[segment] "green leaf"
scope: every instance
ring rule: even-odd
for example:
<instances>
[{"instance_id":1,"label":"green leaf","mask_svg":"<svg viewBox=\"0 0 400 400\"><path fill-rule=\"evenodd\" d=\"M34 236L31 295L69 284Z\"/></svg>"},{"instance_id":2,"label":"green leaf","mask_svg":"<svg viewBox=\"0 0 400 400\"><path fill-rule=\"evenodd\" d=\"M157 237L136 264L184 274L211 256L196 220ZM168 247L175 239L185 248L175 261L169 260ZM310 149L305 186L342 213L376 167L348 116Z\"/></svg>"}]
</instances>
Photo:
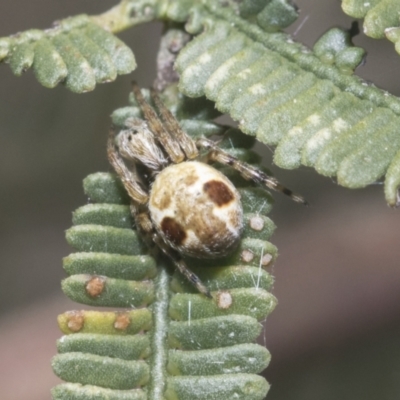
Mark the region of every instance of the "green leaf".
<instances>
[{"instance_id":1,"label":"green leaf","mask_svg":"<svg viewBox=\"0 0 400 400\"><path fill-rule=\"evenodd\" d=\"M237 394L247 399L263 399L269 387L265 379L257 376L269 363L270 357L268 350L254 343L261 331L260 321L264 320L276 306L276 298L269 292L273 285L273 277L264 269L272 264L277 255L276 247L267 241L276 227L265 214L271 210L272 198L264 189L250 185L236 173L232 174L233 180L238 182L244 211L244 232L239 248L227 257L217 260L186 260L190 268L197 273L213 293L213 300L201 295L176 271L171 281L169 274L170 266L150 256L135 229L129 209L129 199L118 178L110 173L95 173L84 179L84 191L92 202L77 209L73 214L73 227L66 231L67 240L77 251L64 259L64 268L70 276L62 282L62 288L66 295L79 303L105 307L123 307L122 311L70 311L59 316L59 326L66 335L58 341L59 354L52 360L56 375L71 383L60 385L53 389L53 399L119 399L141 398L145 392L147 400L160 400L164 398L196 398L203 392L207 398L230 399ZM168 96L173 112L191 122L193 137L199 136L206 118L215 113L206 111L211 103L191 100L169 91ZM259 162L259 158L251 150L254 140L235 129L220 126L218 132L223 133L220 146L241 159ZM134 105L130 108L115 112L114 117L120 128L124 129L126 117L141 117ZM130 389L141 385L145 391Z\"/></svg>"},{"instance_id":2,"label":"green leaf","mask_svg":"<svg viewBox=\"0 0 400 400\"><path fill-rule=\"evenodd\" d=\"M76 225L67 232L68 240L79 250L87 251L72 254L64 260L66 270L74 275L63 281L63 289L69 297L82 303L101 306L127 307L152 304L155 325L151 328L147 309L120 313L84 311L65 313L59 317L59 324L64 333L76 333L61 339L58 344L59 354L53 361L53 367L57 375L70 382L104 387L111 390L110 395L119 396L119 391L147 382L145 365L149 368L149 391L160 391L160 378L167 386L166 397L171 390L182 391L183 380L172 380L163 374L162 367L170 358L174 375L181 375L176 369L186 370L185 375L199 375L199 379L205 379L205 375L217 375L210 382L209 392L222 393L229 397L233 391L221 390L219 374L244 373L252 375L240 375L234 390L247 391L248 381L255 385L246 398L263 395L268 387L263 379L251 374L257 374L268 365L269 353L259 346L246 344L255 340L261 331L257 320L263 320L274 308L276 300L266 289L270 289L273 282L272 277L262 269L250 266L234 267L229 266L245 250L253 249L254 255L246 260L253 266L253 258L257 259L256 264L260 266L264 249L269 249L269 244L259 239L245 238L237 254L220 261L228 267L208 268L208 277L200 271L205 283L217 289L213 302L199 294L176 294L169 300L169 279L162 269L156 279L156 298L153 297L153 285L152 281L134 282L125 279L134 275L144 276L154 273L153 264L147 267L152 259L145 255L127 256L125 248L136 241L133 229L99 225L102 217L107 224L123 226L127 217L125 205L101 204L91 204L80 208L73 214ZM85 188L93 199L92 193L103 193L105 199L110 198L110 193L120 190L112 175L96 174L85 179ZM86 398L85 386L61 385L53 390L54 398L62 398L68 393L74 398ZM196 373L192 370L204 357L221 356L227 360L216 369ZM252 223L258 229L266 227L265 235L270 235L275 227L269 219L258 214L249 214L248 221L255 217L260 219ZM169 349L187 347L186 341L197 344L191 353L170 352L164 341L168 334ZM171 322L167 314L179 319L190 320L186 322ZM145 364L133 361L147 356L151 356ZM145 262L138 263L138 272L134 272L136 262L143 256ZM137 332L149 330L151 334L137 335ZM249 188L250 198L255 195L254 188ZM119 276L124 275L124 279L109 278L105 276ZM207 330L220 333L216 336L207 334ZM129 334L120 339L115 334ZM86 275L96 271L102 275ZM182 286L178 289L173 285L174 290L186 290ZM161 368L161 379L156 373ZM188 305L192 312L187 316ZM156 361L161 356L163 362Z\"/></svg>"},{"instance_id":3,"label":"green leaf","mask_svg":"<svg viewBox=\"0 0 400 400\"><path fill-rule=\"evenodd\" d=\"M354 70L362 61L365 55L365 51L361 48L357 47L353 47L351 40L350 32L336 28L331 29L325 34L315 43L313 48L316 55L320 58L322 62L329 64L335 64L342 72L351 74Z\"/></svg>"},{"instance_id":4,"label":"green leaf","mask_svg":"<svg viewBox=\"0 0 400 400\"><path fill-rule=\"evenodd\" d=\"M246 315L237 315L224 316L202 319L182 321L170 321L169 328L168 341L171 348L191 350L212 349L240 344L253 342L260 335L262 328L261 324L254 318Z\"/></svg>"},{"instance_id":5,"label":"green leaf","mask_svg":"<svg viewBox=\"0 0 400 400\"><path fill-rule=\"evenodd\" d=\"M148 358L150 354L150 344L148 336L142 334L125 336L123 337L113 335L87 334L78 333L73 335L66 335L57 341L57 349L59 353L78 352L87 352L101 356L113 357L128 360L135 360Z\"/></svg>"},{"instance_id":6,"label":"green leaf","mask_svg":"<svg viewBox=\"0 0 400 400\"><path fill-rule=\"evenodd\" d=\"M192 376L173 377L168 378L167 388L165 394L166 400L185 400L189 399L194 400L232 399L237 398L242 398L248 400L260 400L264 399L269 389L269 385L262 377L252 374L231 374L227 375L207 376L196 377Z\"/></svg>"},{"instance_id":7,"label":"green leaf","mask_svg":"<svg viewBox=\"0 0 400 400\"><path fill-rule=\"evenodd\" d=\"M236 265L238 266L220 267L206 268L192 266L191 269L211 291L224 290L242 288L261 288L265 290L271 290L274 283L273 276L260 267L254 267L243 265ZM176 292L183 292L196 293L195 289L178 272L175 272L171 284L171 288Z\"/></svg>"},{"instance_id":8,"label":"green leaf","mask_svg":"<svg viewBox=\"0 0 400 400\"><path fill-rule=\"evenodd\" d=\"M131 361L85 353L74 352L55 355L52 364L55 373L64 380L75 383L80 383L86 385L94 385L113 389L126 390L145 385L148 381L149 377L149 370L146 361Z\"/></svg>"},{"instance_id":9,"label":"green leaf","mask_svg":"<svg viewBox=\"0 0 400 400\"><path fill-rule=\"evenodd\" d=\"M151 329L152 325L152 317L151 312L145 308L143 309L122 312L102 312L85 310L83 311L68 311L58 316L58 324L62 332L66 334L77 333L113 334L125 335L128 334L134 334Z\"/></svg>"},{"instance_id":10,"label":"green leaf","mask_svg":"<svg viewBox=\"0 0 400 400\"><path fill-rule=\"evenodd\" d=\"M52 396L53 400L147 400L147 395L143 390L139 389L125 391L127 390L117 390L105 389L97 386L87 385L83 386L79 384L69 383L62 384L52 389Z\"/></svg>"},{"instance_id":11,"label":"green leaf","mask_svg":"<svg viewBox=\"0 0 400 400\"><path fill-rule=\"evenodd\" d=\"M117 278L131 280L144 280L154 278L156 274L156 263L153 257L146 255L130 256L118 254L87 252L81 252L77 253L73 253L63 259L63 267L69 275L78 274L86 274L107 276L111 278ZM109 268L110 265L114 265L112 269Z\"/></svg>"},{"instance_id":12,"label":"green leaf","mask_svg":"<svg viewBox=\"0 0 400 400\"><path fill-rule=\"evenodd\" d=\"M276 298L271 294L259 288L234 289L221 291L214 293L214 302L207 301L203 296L196 294L178 294L174 296L170 303L169 314L171 318L178 320L209 318L213 316L220 316L234 314L242 314L250 316L260 321L265 319L273 310L277 303Z\"/></svg>"},{"instance_id":13,"label":"green leaf","mask_svg":"<svg viewBox=\"0 0 400 400\"><path fill-rule=\"evenodd\" d=\"M292 24L296 20L298 16L297 10L294 5L286 0L271 0L266 3L264 8L257 14L257 22L259 26L268 31L281 30L279 29L285 28Z\"/></svg>"},{"instance_id":14,"label":"green leaf","mask_svg":"<svg viewBox=\"0 0 400 400\"><path fill-rule=\"evenodd\" d=\"M397 0L373 0L369 1L357 0L342 0L342 8L345 13L356 18L364 18L364 32L366 35L376 39L385 38L385 29L393 27L398 27L400 23L399 19L400 5Z\"/></svg>"},{"instance_id":15,"label":"green leaf","mask_svg":"<svg viewBox=\"0 0 400 400\"><path fill-rule=\"evenodd\" d=\"M352 75L355 67L362 61L365 51L352 45L349 33L335 28L329 31L315 44L313 52L301 45L292 41L288 35L280 32L274 32L260 24L258 18L272 3L267 2L248 9L244 5L241 14L235 10L236 6L203 0L201 10L204 19L203 32L195 37L179 54L175 66L181 75L179 87L184 94L191 97L205 96L214 102L219 110L227 113L238 122L241 130L266 144L277 146L274 161L281 168L296 168L302 165L315 167L319 173L337 178L339 184L352 188L364 187L381 179L390 170L392 184L385 184L386 201L393 206L397 204L398 188L393 183L399 180L392 177L397 167L391 165L400 148L396 127L400 124L400 100ZM365 142L365 127L368 132L373 132ZM379 4L388 3L384 0Z\"/></svg>"},{"instance_id":16,"label":"green leaf","mask_svg":"<svg viewBox=\"0 0 400 400\"><path fill-rule=\"evenodd\" d=\"M83 186L84 192L91 202L96 203L124 204L129 205L129 197L124 188L120 180L116 179L114 175L107 173L98 172L100 173L91 174L83 180Z\"/></svg>"},{"instance_id":17,"label":"green leaf","mask_svg":"<svg viewBox=\"0 0 400 400\"><path fill-rule=\"evenodd\" d=\"M73 225L81 225L94 224L112 226L118 228L131 228L133 225L133 220L130 213L129 206L125 205L107 204L88 204L77 209L73 214Z\"/></svg>"},{"instance_id":18,"label":"green leaf","mask_svg":"<svg viewBox=\"0 0 400 400\"><path fill-rule=\"evenodd\" d=\"M94 225L78 225L67 230L66 235L68 243L77 250L81 252L97 252L114 253L124 255L138 255L143 253L144 246L136 232L130 229L116 228L110 226Z\"/></svg>"},{"instance_id":19,"label":"green leaf","mask_svg":"<svg viewBox=\"0 0 400 400\"><path fill-rule=\"evenodd\" d=\"M45 87L52 88L61 82L65 83L66 87L74 92L81 93L93 90L97 83L101 83L114 81L119 74L128 74L136 68L136 62L130 49L121 41L112 34L93 22L91 18L85 15L80 15L57 22L53 28L44 31L36 30L31 30L17 34L9 38L0 38L0 61L8 62L13 73L18 76L32 67L39 82Z\"/></svg>"},{"instance_id":20,"label":"green leaf","mask_svg":"<svg viewBox=\"0 0 400 400\"><path fill-rule=\"evenodd\" d=\"M88 275L74 275L62 281L62 288L65 294L73 300L80 303L96 306L125 307L141 307L150 304L154 298L154 290L153 283L149 282L141 282L110 278Z\"/></svg>"},{"instance_id":21,"label":"green leaf","mask_svg":"<svg viewBox=\"0 0 400 400\"><path fill-rule=\"evenodd\" d=\"M400 3L396 0L372 0L368 1L358 0L342 0L342 8L345 13L356 18L364 18L364 22L363 26L365 35L378 39L386 37L390 41L394 43L396 52L400 54L400 22L399 18L400 8ZM394 196L392 192L390 196Z\"/></svg>"},{"instance_id":22,"label":"green leaf","mask_svg":"<svg viewBox=\"0 0 400 400\"><path fill-rule=\"evenodd\" d=\"M268 366L270 359L270 354L265 348L259 345L249 343L216 349L196 351L169 350L167 370L172 375L213 375L231 373L249 373L256 374L261 372Z\"/></svg>"}]
</instances>

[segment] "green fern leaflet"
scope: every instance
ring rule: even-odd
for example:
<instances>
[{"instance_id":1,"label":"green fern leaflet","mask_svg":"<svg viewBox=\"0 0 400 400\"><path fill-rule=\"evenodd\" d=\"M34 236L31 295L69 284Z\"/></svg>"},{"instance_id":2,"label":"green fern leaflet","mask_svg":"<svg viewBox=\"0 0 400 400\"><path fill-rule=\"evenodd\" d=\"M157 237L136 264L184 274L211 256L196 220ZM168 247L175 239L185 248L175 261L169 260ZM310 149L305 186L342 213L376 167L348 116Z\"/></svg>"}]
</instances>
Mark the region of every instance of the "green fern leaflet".
<instances>
[{"instance_id":1,"label":"green fern leaflet","mask_svg":"<svg viewBox=\"0 0 400 400\"><path fill-rule=\"evenodd\" d=\"M193 399L231 399L236 397L263 400L269 387L265 379L257 375L269 364L270 354L264 347L254 343L261 331L261 323L276 306L276 298L269 292L273 284L273 277L264 269L275 261L277 253L275 246L265 240L273 234L274 224L265 214L271 209L271 198L264 190L251 186L234 172L231 177L239 187L244 209L245 230L239 248L225 259L209 261L187 260L189 265L213 293L212 301L197 292L176 272L172 279L168 275L169 267L161 260L157 262L149 254L132 225L128 196L117 178L108 172L89 175L84 181L84 189L91 202L75 211L73 218L74 226L67 231L67 241L77 251L64 259L64 268L70 276L64 280L62 286L64 293L74 301L92 306L121 307L120 311L71 311L59 316L59 326L66 335L58 341L58 354L53 361L53 369L58 376L68 382L53 389L54 399ZM224 139L220 145L233 154L249 161L259 162L259 158L249 148L254 142L237 130L214 125L215 129L224 130ZM169 91L175 93L180 104L174 109L177 114L185 117L182 123L193 136L202 134L205 121L194 118L199 109L213 105L200 100L195 107L192 100L183 98L170 86ZM139 108L135 104L114 112L113 118L115 126L130 117L139 115Z\"/></svg>"}]
</instances>

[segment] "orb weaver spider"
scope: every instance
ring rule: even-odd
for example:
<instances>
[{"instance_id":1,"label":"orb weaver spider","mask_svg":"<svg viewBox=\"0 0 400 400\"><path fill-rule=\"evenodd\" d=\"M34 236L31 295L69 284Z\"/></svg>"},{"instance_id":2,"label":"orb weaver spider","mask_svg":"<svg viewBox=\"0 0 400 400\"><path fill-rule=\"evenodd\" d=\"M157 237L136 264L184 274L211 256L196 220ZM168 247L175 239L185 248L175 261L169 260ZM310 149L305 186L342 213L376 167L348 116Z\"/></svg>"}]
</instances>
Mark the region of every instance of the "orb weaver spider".
<instances>
[{"instance_id":1,"label":"orb weaver spider","mask_svg":"<svg viewBox=\"0 0 400 400\"><path fill-rule=\"evenodd\" d=\"M207 138L193 139L183 131L178 122L169 110L163 103L154 89L150 90L152 100L157 108L158 114L145 100L138 85L133 82L133 93L146 120L131 117L125 121L126 128L117 133L111 129L107 149L109 161L121 180L131 199L131 212L138 230L150 248L158 248L169 258L183 275L204 295L212 297L209 290L187 266L182 256L210 259L224 257L233 251L239 243L243 227L243 212L239 194L232 182L223 174L207 163L215 162L232 167L246 179L284 193L295 201L306 204L304 199L283 186L274 178L249 164L241 161L218 147L217 143Z\"/></svg>"}]
</instances>

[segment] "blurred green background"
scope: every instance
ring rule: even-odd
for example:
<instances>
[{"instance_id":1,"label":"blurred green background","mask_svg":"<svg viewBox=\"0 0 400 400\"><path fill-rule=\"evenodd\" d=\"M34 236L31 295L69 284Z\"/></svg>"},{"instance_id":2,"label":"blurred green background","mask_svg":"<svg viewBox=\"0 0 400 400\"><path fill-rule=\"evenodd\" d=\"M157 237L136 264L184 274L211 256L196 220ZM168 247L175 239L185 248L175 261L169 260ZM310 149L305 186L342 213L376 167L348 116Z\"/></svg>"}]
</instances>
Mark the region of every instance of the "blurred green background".
<instances>
[{"instance_id":1,"label":"blurred green background","mask_svg":"<svg viewBox=\"0 0 400 400\"><path fill-rule=\"evenodd\" d=\"M279 305L266 324L264 335L260 339L272 353L272 363L264 374L272 385L268 400L339 399L388 400L400 398L400 269L399 231L400 212L386 207L381 184L377 184L362 190L352 191L337 186L332 180L319 176L310 169L288 171L272 168L283 183L306 196L312 205L306 209L277 194L272 217L279 228L272 239L281 252L274 269L276 280L274 294L278 297ZM68 301L61 293L60 280L65 276L60 260L71 252L64 238L64 232L71 224L71 211L87 202L81 188L81 181L88 173L111 170L106 160L105 147L111 111L126 104L132 78L144 86L150 86L155 76L155 58L162 25L153 22L125 32L120 36L134 50L139 67L132 75L121 77L114 83L99 85L94 92L76 96L61 86L51 90L41 87L30 72L20 78L15 78L5 64L0 70L0 400L50 399L49 388L59 382L50 369L50 359L56 352L55 341L60 335L56 323L56 315L66 310L84 307ZM110 0L34 0L1 0L0 5L0 37L31 28L48 28L54 20L81 13L98 14L116 3ZM298 41L311 45L329 28L335 26L349 28L353 20L342 13L339 0L296 0L302 14L290 30ZM396 54L391 43L369 39L360 34L353 41L368 50L367 62L356 71L359 75L396 95L400 95L400 55ZM263 154L267 165L271 164L271 150L261 145L256 148Z\"/></svg>"}]
</instances>

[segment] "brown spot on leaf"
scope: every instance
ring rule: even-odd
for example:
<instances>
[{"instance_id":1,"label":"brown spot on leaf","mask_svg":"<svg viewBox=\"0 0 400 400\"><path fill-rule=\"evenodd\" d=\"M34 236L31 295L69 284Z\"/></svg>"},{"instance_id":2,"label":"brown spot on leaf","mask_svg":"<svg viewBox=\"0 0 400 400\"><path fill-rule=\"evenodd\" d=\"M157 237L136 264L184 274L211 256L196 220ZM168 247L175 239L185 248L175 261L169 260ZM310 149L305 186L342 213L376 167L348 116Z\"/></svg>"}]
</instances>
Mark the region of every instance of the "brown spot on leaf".
<instances>
[{"instance_id":1,"label":"brown spot on leaf","mask_svg":"<svg viewBox=\"0 0 400 400\"><path fill-rule=\"evenodd\" d=\"M131 321L128 313L118 313L115 320L114 324L114 328L118 330L126 330L129 326Z\"/></svg>"},{"instance_id":2,"label":"brown spot on leaf","mask_svg":"<svg viewBox=\"0 0 400 400\"><path fill-rule=\"evenodd\" d=\"M78 332L83 328L84 322L84 313L81 311L72 311L67 313L68 319L67 325L71 332Z\"/></svg>"},{"instance_id":3,"label":"brown spot on leaf","mask_svg":"<svg viewBox=\"0 0 400 400\"><path fill-rule=\"evenodd\" d=\"M254 253L249 250L245 249L244 249L241 254L241 260L248 263L249 262L251 262L254 258Z\"/></svg>"},{"instance_id":4,"label":"brown spot on leaf","mask_svg":"<svg viewBox=\"0 0 400 400\"><path fill-rule=\"evenodd\" d=\"M269 265L271 262L273 258L272 255L267 253L268 254L263 255L262 259L261 260L261 265L264 266L269 266Z\"/></svg>"},{"instance_id":5,"label":"brown spot on leaf","mask_svg":"<svg viewBox=\"0 0 400 400\"><path fill-rule=\"evenodd\" d=\"M172 218L168 217L164 217L161 223L161 228L166 238L177 246L181 245L184 240L185 240L186 236L186 232L184 228L176 221Z\"/></svg>"},{"instance_id":6,"label":"brown spot on leaf","mask_svg":"<svg viewBox=\"0 0 400 400\"><path fill-rule=\"evenodd\" d=\"M264 227L264 220L259 216L254 216L250 219L249 223L251 228L256 231L262 231Z\"/></svg>"},{"instance_id":7,"label":"brown spot on leaf","mask_svg":"<svg viewBox=\"0 0 400 400\"><path fill-rule=\"evenodd\" d=\"M234 199L234 195L224 182L219 181L215 180L212 180L207 182L203 185L203 189L208 195L211 200L220 207L229 203Z\"/></svg>"},{"instance_id":8,"label":"brown spot on leaf","mask_svg":"<svg viewBox=\"0 0 400 400\"><path fill-rule=\"evenodd\" d=\"M94 276L87 282L86 287L86 291L90 297L96 297L100 296L104 289L105 285L105 279L101 277L98 276Z\"/></svg>"},{"instance_id":9,"label":"brown spot on leaf","mask_svg":"<svg viewBox=\"0 0 400 400\"><path fill-rule=\"evenodd\" d=\"M221 291L217 293L217 304L218 308L222 309L226 309L230 308L233 302L233 299L231 293L227 291Z\"/></svg>"}]
</instances>

